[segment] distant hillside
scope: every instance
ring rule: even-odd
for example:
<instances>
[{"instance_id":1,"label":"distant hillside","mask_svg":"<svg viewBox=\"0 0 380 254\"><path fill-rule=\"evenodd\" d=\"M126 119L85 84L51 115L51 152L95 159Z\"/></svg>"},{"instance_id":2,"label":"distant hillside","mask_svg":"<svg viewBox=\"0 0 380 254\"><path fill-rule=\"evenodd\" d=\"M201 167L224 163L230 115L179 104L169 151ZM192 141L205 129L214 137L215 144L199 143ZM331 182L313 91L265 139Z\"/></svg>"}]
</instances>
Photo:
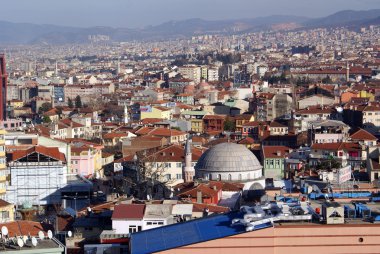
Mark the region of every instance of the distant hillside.
<instances>
[{"instance_id":1,"label":"distant hillside","mask_svg":"<svg viewBox=\"0 0 380 254\"><path fill-rule=\"evenodd\" d=\"M53 44L78 43L88 43L88 35L105 35L110 37L112 41L147 40L174 38L182 38L195 35L208 34L227 34L259 31L293 29L302 27L306 28L323 27L349 26L351 27L375 24L380 24L380 9L365 11L341 11L323 18L313 19L302 17L282 15L278 15L248 19L227 20L209 21L201 19L193 19L178 21L171 21L155 26L150 26L143 29L132 29L122 28L100 27L81 28L50 25L40 25L25 23L13 23L4 21L0 21L0 44L32 44L36 43Z\"/></svg>"},{"instance_id":2,"label":"distant hillside","mask_svg":"<svg viewBox=\"0 0 380 254\"><path fill-rule=\"evenodd\" d=\"M362 11L358 11L346 10L335 13L326 17L314 19L304 22L305 27L334 27L339 26L354 25L368 22L377 18L380 17L380 9L372 9L374 10Z\"/></svg>"}]
</instances>

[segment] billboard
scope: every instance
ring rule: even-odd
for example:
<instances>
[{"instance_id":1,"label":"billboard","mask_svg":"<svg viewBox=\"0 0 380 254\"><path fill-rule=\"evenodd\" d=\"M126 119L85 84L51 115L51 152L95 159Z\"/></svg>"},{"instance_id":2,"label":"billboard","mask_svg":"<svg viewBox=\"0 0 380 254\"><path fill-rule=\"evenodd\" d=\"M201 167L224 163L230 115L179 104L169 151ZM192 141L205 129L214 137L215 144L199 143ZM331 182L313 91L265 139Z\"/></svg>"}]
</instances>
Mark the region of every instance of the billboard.
<instances>
[{"instance_id":1,"label":"billboard","mask_svg":"<svg viewBox=\"0 0 380 254\"><path fill-rule=\"evenodd\" d=\"M348 181L352 178L351 165L349 165L345 167L339 169L337 173L337 180L338 184L341 184Z\"/></svg>"},{"instance_id":2,"label":"billboard","mask_svg":"<svg viewBox=\"0 0 380 254\"><path fill-rule=\"evenodd\" d=\"M140 112L152 112L152 107L150 106L140 106Z\"/></svg>"}]
</instances>

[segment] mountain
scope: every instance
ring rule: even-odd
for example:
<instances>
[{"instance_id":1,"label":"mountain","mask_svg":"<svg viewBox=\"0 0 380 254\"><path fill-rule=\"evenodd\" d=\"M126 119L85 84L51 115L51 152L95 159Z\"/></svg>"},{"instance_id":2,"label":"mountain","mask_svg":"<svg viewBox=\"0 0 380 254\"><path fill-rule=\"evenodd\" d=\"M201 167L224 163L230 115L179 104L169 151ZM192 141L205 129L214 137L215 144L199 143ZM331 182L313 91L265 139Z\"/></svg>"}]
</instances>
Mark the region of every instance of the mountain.
<instances>
[{"instance_id":1,"label":"mountain","mask_svg":"<svg viewBox=\"0 0 380 254\"><path fill-rule=\"evenodd\" d=\"M303 23L304 26L309 27L326 27L349 26L353 26L368 22L371 23L371 21L377 19L380 15L380 9L374 9L372 10L362 11L344 10L322 18L318 18L307 21Z\"/></svg>"},{"instance_id":2,"label":"mountain","mask_svg":"<svg viewBox=\"0 0 380 254\"><path fill-rule=\"evenodd\" d=\"M342 26L359 27L365 25L376 24L380 24L380 9L365 11L341 11L323 18L310 19L305 17L281 15L277 15L265 17L252 18L229 20L222 20L212 21L200 19L191 19L179 21L171 21L155 26L151 26L141 29L115 28L109 27L98 27L82 28L52 25L40 25L25 23L13 23L4 21L0 21L0 44L34 44L38 43L51 44L80 43L85 43L89 42L88 35L105 35L110 37L112 41L148 40L174 38L183 38L196 35L209 34L225 34L240 33L270 30L289 30L299 28L331 27Z\"/></svg>"}]
</instances>

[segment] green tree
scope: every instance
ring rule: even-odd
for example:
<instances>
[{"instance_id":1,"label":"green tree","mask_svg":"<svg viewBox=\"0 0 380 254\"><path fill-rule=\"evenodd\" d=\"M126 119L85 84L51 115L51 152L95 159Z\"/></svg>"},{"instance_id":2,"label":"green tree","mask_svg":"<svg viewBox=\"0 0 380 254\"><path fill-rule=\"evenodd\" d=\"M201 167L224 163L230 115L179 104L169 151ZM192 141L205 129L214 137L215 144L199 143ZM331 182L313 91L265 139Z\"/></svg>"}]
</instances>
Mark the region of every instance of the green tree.
<instances>
[{"instance_id":1,"label":"green tree","mask_svg":"<svg viewBox=\"0 0 380 254\"><path fill-rule=\"evenodd\" d=\"M43 103L39 109L38 113L41 114L50 110L51 108L52 110L52 104L47 102Z\"/></svg>"},{"instance_id":2,"label":"green tree","mask_svg":"<svg viewBox=\"0 0 380 254\"><path fill-rule=\"evenodd\" d=\"M82 105L81 98L78 94L75 99L75 107L78 108L82 108Z\"/></svg>"},{"instance_id":3,"label":"green tree","mask_svg":"<svg viewBox=\"0 0 380 254\"><path fill-rule=\"evenodd\" d=\"M235 122L229 119L227 119L224 123L224 130L227 131L234 131L235 129Z\"/></svg>"},{"instance_id":4,"label":"green tree","mask_svg":"<svg viewBox=\"0 0 380 254\"><path fill-rule=\"evenodd\" d=\"M46 123L51 123L51 121L50 117L46 116L43 117L43 122Z\"/></svg>"},{"instance_id":5,"label":"green tree","mask_svg":"<svg viewBox=\"0 0 380 254\"><path fill-rule=\"evenodd\" d=\"M68 106L69 108L73 108L74 106L73 102L71 98L68 98Z\"/></svg>"}]
</instances>

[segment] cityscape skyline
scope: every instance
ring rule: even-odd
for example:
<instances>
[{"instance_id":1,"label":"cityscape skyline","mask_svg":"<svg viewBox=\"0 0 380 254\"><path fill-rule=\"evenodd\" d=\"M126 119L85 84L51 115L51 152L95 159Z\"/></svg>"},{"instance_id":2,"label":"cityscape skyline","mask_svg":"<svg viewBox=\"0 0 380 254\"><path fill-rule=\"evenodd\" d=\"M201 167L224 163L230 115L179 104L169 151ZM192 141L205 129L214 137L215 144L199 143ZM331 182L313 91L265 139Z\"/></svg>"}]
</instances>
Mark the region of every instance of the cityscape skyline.
<instances>
[{"instance_id":1,"label":"cityscape skyline","mask_svg":"<svg viewBox=\"0 0 380 254\"><path fill-rule=\"evenodd\" d=\"M54 5L49 5L47 0L38 0L31 2L23 0L13 2L7 2L2 5L3 12L1 20L5 21L21 23L48 24L79 27L108 26L113 27L142 28L151 25L157 25L174 20L176 21L197 18L208 20L242 19L249 18L263 17L275 15L285 15L304 16L310 18L316 18L332 14L338 11L347 10L364 10L380 8L380 2L373 0L336 0L332 3L325 0L321 1L312 1L288 0L279 2L274 0L264 2L256 1L241 0L235 1L233 5L229 5L228 1L207 0L207 4L199 0L189 2L168 0L158 1L149 0L139 1L129 1L113 0L105 2L95 2L87 0L83 0L79 2L69 1L55 3ZM141 19L141 15L144 15L144 19ZM160 15L160 13L165 13L165 15Z\"/></svg>"}]
</instances>

